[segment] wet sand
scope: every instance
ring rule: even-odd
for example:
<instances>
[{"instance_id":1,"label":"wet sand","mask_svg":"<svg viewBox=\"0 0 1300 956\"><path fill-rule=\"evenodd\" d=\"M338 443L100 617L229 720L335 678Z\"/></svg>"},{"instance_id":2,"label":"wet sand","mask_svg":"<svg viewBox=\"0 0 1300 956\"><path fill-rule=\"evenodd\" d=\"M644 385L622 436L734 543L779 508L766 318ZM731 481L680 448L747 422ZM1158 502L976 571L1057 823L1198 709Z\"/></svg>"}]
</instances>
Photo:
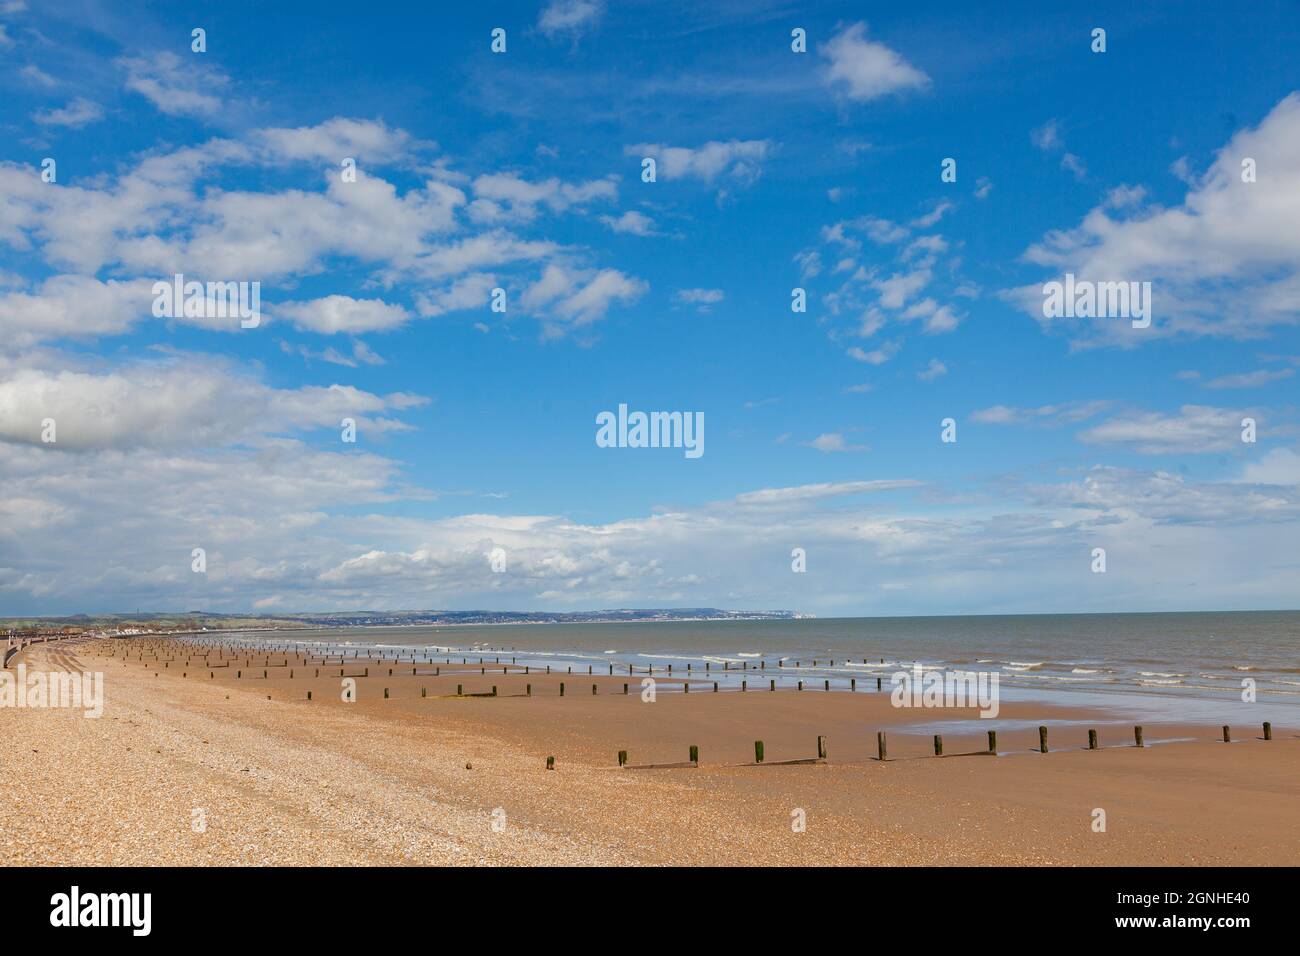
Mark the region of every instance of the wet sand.
<instances>
[{"instance_id":1,"label":"wet sand","mask_svg":"<svg viewBox=\"0 0 1300 956\"><path fill-rule=\"evenodd\" d=\"M1146 748L1133 747L1132 726L1105 712L1005 703L997 720L981 720L973 710L920 711L892 708L887 691L767 690L767 675L758 675L744 693L695 680L690 691L656 673L656 700L645 702L636 676L501 673L501 665L438 665L349 660L341 667L356 679L356 702L343 702L338 666L278 654L231 657L229 667L205 666L185 640L140 639L37 645L19 655L30 667L105 671L107 698L103 718L87 720L79 711L0 709L9 772L0 786L0 863L103 864L956 864L1300 864L1300 728L1276 727L1266 743L1258 726L1234 728L1232 745L1207 726L1145 725ZM626 749L632 767L686 762L691 744L700 747L700 766L618 770L617 751ZM944 758L934 758L932 737L909 728L944 721ZM1049 754L1038 754L1037 724L1049 726ZM818 735L827 737L827 761L781 765L816 758ZM888 761L877 760L877 731L887 732ZM997 729L999 757L986 755L988 729ZM1102 750L1087 751L1087 727L1098 729ZM765 743L765 765L754 766L753 741ZM1105 810L1105 833L1093 830L1097 809Z\"/></svg>"}]
</instances>

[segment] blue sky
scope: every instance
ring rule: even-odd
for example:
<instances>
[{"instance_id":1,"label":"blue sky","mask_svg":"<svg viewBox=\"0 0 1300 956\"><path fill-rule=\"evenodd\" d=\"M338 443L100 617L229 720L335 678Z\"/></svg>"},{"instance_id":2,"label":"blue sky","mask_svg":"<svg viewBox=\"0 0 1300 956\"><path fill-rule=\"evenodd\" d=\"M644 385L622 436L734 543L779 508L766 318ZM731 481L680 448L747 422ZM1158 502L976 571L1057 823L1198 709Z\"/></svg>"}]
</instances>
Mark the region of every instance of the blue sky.
<instances>
[{"instance_id":1,"label":"blue sky","mask_svg":"<svg viewBox=\"0 0 1300 956\"><path fill-rule=\"evenodd\" d=\"M57 8L0 1L0 124L0 614L192 608L278 612L339 608L783 607L824 615L1296 607L1300 475L1295 382L1300 361L1300 85L1294 60L1300 13L1288 2L1208 15L1199 4L925 5L555 2L434 10L425 5L59 3ZM178 272L200 280L261 282L262 324L153 317L151 283ZM1135 330L1126 318L1044 319L1041 286L1067 272L1098 281L1151 282L1153 323ZM706 451L596 447L595 415L618 408L703 412ZM340 442L341 418L358 421L357 443ZM793 288L806 289L807 313L790 311ZM940 442L942 419L957 421L957 442ZM490 289L505 289L506 313L489 309ZM1106 574L1091 572L1095 547L1107 549ZM791 549L805 549L807 572L791 571ZM1257 441L1240 440L1244 417L1257 421ZM506 30L506 52L491 52L492 29ZM207 572L191 571L194 547L206 550ZM656 182L641 181L645 156L657 160ZM489 567L494 547L508 555L504 574ZM956 182L941 181L943 159L956 159ZM806 31L807 53L791 50L794 29Z\"/></svg>"}]
</instances>

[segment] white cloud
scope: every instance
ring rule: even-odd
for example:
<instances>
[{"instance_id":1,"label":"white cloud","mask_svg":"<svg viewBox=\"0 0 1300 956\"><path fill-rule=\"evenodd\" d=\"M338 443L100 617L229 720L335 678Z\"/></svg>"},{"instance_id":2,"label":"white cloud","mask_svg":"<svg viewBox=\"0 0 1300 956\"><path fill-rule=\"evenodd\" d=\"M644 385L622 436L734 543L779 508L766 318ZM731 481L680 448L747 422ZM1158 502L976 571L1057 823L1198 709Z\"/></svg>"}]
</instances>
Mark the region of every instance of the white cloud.
<instances>
[{"instance_id":1,"label":"white cloud","mask_svg":"<svg viewBox=\"0 0 1300 956\"><path fill-rule=\"evenodd\" d=\"M1249 416L1262 423L1262 417L1257 413L1189 404L1181 406L1177 415L1166 415L1159 412L1131 412L1103 422L1080 433L1080 441L1096 444L1120 444L1145 454L1170 454L1215 452L1242 448L1242 418Z\"/></svg>"},{"instance_id":2,"label":"white cloud","mask_svg":"<svg viewBox=\"0 0 1300 956\"><path fill-rule=\"evenodd\" d=\"M1247 483L1300 486L1300 454L1296 450L1285 448L1273 448L1258 461L1247 463L1243 469L1240 481Z\"/></svg>"},{"instance_id":3,"label":"white cloud","mask_svg":"<svg viewBox=\"0 0 1300 956\"><path fill-rule=\"evenodd\" d=\"M19 71L20 75L25 81L34 86L39 86L48 89L52 88L57 85L57 81L50 75L33 64L28 64Z\"/></svg>"},{"instance_id":4,"label":"white cloud","mask_svg":"<svg viewBox=\"0 0 1300 956\"><path fill-rule=\"evenodd\" d=\"M558 33L576 34L593 25L598 21L604 12L604 0L550 0L539 14L538 27L548 38Z\"/></svg>"},{"instance_id":5,"label":"white cloud","mask_svg":"<svg viewBox=\"0 0 1300 956\"><path fill-rule=\"evenodd\" d=\"M846 354L853 359L872 365L882 365L889 361L897 352L901 346L900 342L886 343L877 349L865 350L856 346L849 348Z\"/></svg>"},{"instance_id":6,"label":"white cloud","mask_svg":"<svg viewBox=\"0 0 1300 956\"><path fill-rule=\"evenodd\" d=\"M525 290L522 300L525 307L542 313L549 318L548 336L560 335L565 328L584 326L602 318L614 303L630 304L640 298L649 288L648 284L614 269L594 270L571 268L555 263L547 265L539 279Z\"/></svg>"},{"instance_id":7,"label":"white cloud","mask_svg":"<svg viewBox=\"0 0 1300 956\"><path fill-rule=\"evenodd\" d=\"M770 140L726 141L711 141L694 148L644 143L625 147L625 155L655 158L657 178L668 180L695 178L711 183L719 177L725 175L745 183L754 182L761 174L762 164L773 147Z\"/></svg>"},{"instance_id":8,"label":"white cloud","mask_svg":"<svg viewBox=\"0 0 1300 956\"><path fill-rule=\"evenodd\" d=\"M617 233L623 233L641 236L651 236L656 234L654 220L637 210L628 210L618 217L606 216L600 216L598 220Z\"/></svg>"},{"instance_id":9,"label":"white cloud","mask_svg":"<svg viewBox=\"0 0 1300 956\"><path fill-rule=\"evenodd\" d=\"M678 289L673 296L673 301L679 305L695 307L700 312L709 312L712 306L724 300L725 294L723 290L717 289L691 288L693 289Z\"/></svg>"},{"instance_id":10,"label":"white cloud","mask_svg":"<svg viewBox=\"0 0 1300 956\"><path fill-rule=\"evenodd\" d=\"M1077 423L1093 417L1113 407L1115 403L1109 400L1091 400L1033 407L1018 407L997 405L975 411L970 416L972 421L985 424L1027 424L1034 423L1055 425Z\"/></svg>"},{"instance_id":11,"label":"white cloud","mask_svg":"<svg viewBox=\"0 0 1300 956\"><path fill-rule=\"evenodd\" d=\"M1253 388L1263 386L1273 382L1290 378L1295 374L1293 369L1285 368L1273 370L1262 369L1247 373L1231 374L1217 377L1204 383L1204 387L1214 389Z\"/></svg>"},{"instance_id":12,"label":"white cloud","mask_svg":"<svg viewBox=\"0 0 1300 956\"><path fill-rule=\"evenodd\" d=\"M925 369L917 373L917 378L922 381L933 381L947 374L949 370L945 363L937 359L932 358Z\"/></svg>"},{"instance_id":13,"label":"white cloud","mask_svg":"<svg viewBox=\"0 0 1300 956\"><path fill-rule=\"evenodd\" d=\"M1030 137L1034 145L1039 149L1045 151L1052 151L1062 148L1064 144L1060 136L1058 123L1054 118L1031 132Z\"/></svg>"},{"instance_id":14,"label":"white cloud","mask_svg":"<svg viewBox=\"0 0 1300 956\"><path fill-rule=\"evenodd\" d=\"M100 119L104 116L103 108L97 103L82 97L76 97L63 108L50 110L40 110L33 114L33 119L39 124L45 126L54 126L78 129Z\"/></svg>"},{"instance_id":15,"label":"white cloud","mask_svg":"<svg viewBox=\"0 0 1300 956\"><path fill-rule=\"evenodd\" d=\"M537 214L540 205L554 212L562 212L574 206L581 206L597 200L611 201L617 198L617 184L613 177L573 184L563 182L557 178L531 183L514 174L489 174L477 177L472 184L476 200L470 207L470 214L477 222L494 223L507 220L531 221Z\"/></svg>"},{"instance_id":16,"label":"white cloud","mask_svg":"<svg viewBox=\"0 0 1300 956\"><path fill-rule=\"evenodd\" d=\"M267 437L306 429L339 428L342 417L355 417L359 429L376 433L406 429L406 425L383 414L425 401L399 392L385 397L342 385L276 390L218 363L189 359L161 365L138 365L104 373L94 371L19 369L0 376L0 440L41 446L42 420L55 419L57 440L50 450L157 448L215 448L242 442L262 443Z\"/></svg>"},{"instance_id":17,"label":"white cloud","mask_svg":"<svg viewBox=\"0 0 1300 956\"><path fill-rule=\"evenodd\" d=\"M847 443L842 433L822 433L806 444L822 453L830 453L852 451L864 451L868 450L866 446L858 445L851 445Z\"/></svg>"},{"instance_id":18,"label":"white cloud","mask_svg":"<svg viewBox=\"0 0 1300 956\"><path fill-rule=\"evenodd\" d=\"M300 302L283 302L271 307L271 317L289 319L297 328L324 334L346 333L352 335L398 328L413 317L405 308L375 299L360 300L344 295L332 295L317 299Z\"/></svg>"},{"instance_id":19,"label":"white cloud","mask_svg":"<svg viewBox=\"0 0 1300 956\"><path fill-rule=\"evenodd\" d=\"M137 320L150 318L153 298L149 281L101 281L86 276L60 275L45 280L34 292L14 291L0 293L0 348L26 348L39 342L63 338L87 338L121 334L129 330Z\"/></svg>"},{"instance_id":20,"label":"white cloud","mask_svg":"<svg viewBox=\"0 0 1300 956\"><path fill-rule=\"evenodd\" d=\"M361 163L387 164L405 160L416 145L406 131L389 127L381 121L361 120L343 117L335 117L317 125L293 128L268 128L257 131L253 137L263 145L269 158L287 161L308 161L325 162L337 169L346 157Z\"/></svg>"},{"instance_id":21,"label":"white cloud","mask_svg":"<svg viewBox=\"0 0 1300 956\"><path fill-rule=\"evenodd\" d=\"M161 51L148 56L122 58L117 63L127 71L125 87L146 97L163 113L175 116L185 115L202 117L215 115L222 107L222 99L211 91L224 89L230 79L218 70L205 64L196 57L183 58L169 51Z\"/></svg>"},{"instance_id":22,"label":"white cloud","mask_svg":"<svg viewBox=\"0 0 1300 956\"><path fill-rule=\"evenodd\" d=\"M931 83L928 76L908 63L902 56L882 43L866 39L866 23L858 22L845 28L826 43L825 52L830 61L826 76L828 83L842 89L849 98L858 101L867 101L898 91L927 88Z\"/></svg>"},{"instance_id":23,"label":"white cloud","mask_svg":"<svg viewBox=\"0 0 1300 956\"><path fill-rule=\"evenodd\" d=\"M1059 323L1080 341L1134 345L1168 334L1217 335L1250 338L1275 325L1295 325L1300 319L1300 216L1300 93L1292 93L1278 103L1257 127L1242 129L1219 151L1208 171L1188 190L1182 203L1171 208L1129 201L1119 213L1111 200L1089 211L1075 229L1050 232L1024 253L1027 261L1090 281L1151 281L1153 322L1150 329L1132 329L1129 322L1043 320L1041 283L1005 293L1043 323ZM1242 182L1242 163L1252 158L1259 172L1256 182Z\"/></svg>"}]
</instances>

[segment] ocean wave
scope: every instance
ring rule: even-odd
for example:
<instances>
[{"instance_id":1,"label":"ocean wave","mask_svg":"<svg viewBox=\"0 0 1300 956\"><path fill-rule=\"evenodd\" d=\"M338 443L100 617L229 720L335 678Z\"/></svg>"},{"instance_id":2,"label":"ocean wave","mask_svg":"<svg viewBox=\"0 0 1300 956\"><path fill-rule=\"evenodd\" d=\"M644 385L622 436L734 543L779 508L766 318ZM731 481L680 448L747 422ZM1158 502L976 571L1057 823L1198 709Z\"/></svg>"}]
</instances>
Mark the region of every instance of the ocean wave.
<instances>
[{"instance_id":1,"label":"ocean wave","mask_svg":"<svg viewBox=\"0 0 1300 956\"><path fill-rule=\"evenodd\" d=\"M1186 674L1171 672L1162 672L1142 671L1138 673L1143 677L1152 678L1177 678L1186 677Z\"/></svg>"}]
</instances>

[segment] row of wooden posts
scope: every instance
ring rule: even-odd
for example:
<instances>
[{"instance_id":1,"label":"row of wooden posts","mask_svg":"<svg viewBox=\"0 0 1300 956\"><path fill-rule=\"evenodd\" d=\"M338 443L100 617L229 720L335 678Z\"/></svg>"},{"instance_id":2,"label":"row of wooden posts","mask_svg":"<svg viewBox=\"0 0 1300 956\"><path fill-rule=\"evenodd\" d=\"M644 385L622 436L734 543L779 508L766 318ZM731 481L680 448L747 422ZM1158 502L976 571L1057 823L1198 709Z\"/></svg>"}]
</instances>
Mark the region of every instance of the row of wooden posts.
<instances>
[{"instance_id":1,"label":"row of wooden posts","mask_svg":"<svg viewBox=\"0 0 1300 956\"><path fill-rule=\"evenodd\" d=\"M731 668L729 661L723 661L723 671L729 671L734 669L749 670L749 661L742 661L739 668ZM387 652L380 651L379 653L366 653L366 659L387 660ZM790 665L783 659L774 662L774 668L785 669ZM637 673L635 664L624 665L629 675ZM244 656L246 666L251 666L252 655L246 653L234 657ZM646 665L645 672L651 676L654 671L654 665ZM361 649L352 650L352 657L357 660L361 653ZM704 669L706 673L710 672L712 662L705 661ZM761 660L757 669L765 670L768 662ZM425 655L422 662L433 663L432 655ZM666 667L667 674L673 674L673 666L670 662ZM794 668L802 668L802 660L793 661ZM611 663L608 667L611 677L615 672L615 665ZM818 667L821 662L815 658L811 663L811 667ZM393 660L399 663L406 658L399 654ZM144 660L143 650L136 655L136 660ZM688 663L686 669L687 673L693 673L693 665ZM162 660L155 649L153 660L158 661ZM449 664L453 663L451 657L446 655L444 663ZM470 662L467 657L462 657L462 664L467 666ZM317 655L324 657L346 656L345 652L337 655ZM269 666L269 655L264 654L265 666ZM831 659L826 663L831 667L835 667L835 660ZM588 674L594 674L594 665L589 665ZM228 647L233 650L235 646L227 645L217 645L221 649ZM479 657L478 661L480 665L485 664L485 657ZM413 653L408 660L414 663L417 659ZM511 665L517 664L517 657L511 657ZM303 654L294 654L304 658L304 663L309 655ZM494 662L499 665L502 659L498 655ZM224 650L218 650L219 656L224 657ZM287 647L280 650L287 652L293 649ZM550 674L551 668L547 664L546 673ZM571 674L573 669L570 665L566 671ZM864 658L861 663L865 665L870 662ZM130 657L129 649L123 656ZM109 656L116 656L115 651L111 651ZM177 660L174 656L166 660L172 661ZM877 678L878 689L882 679ZM192 656L210 656L210 651L208 655L201 654ZM881 657L880 664L886 663ZM274 666L286 666L287 663ZM846 660L845 665L851 663Z\"/></svg>"},{"instance_id":2,"label":"row of wooden posts","mask_svg":"<svg viewBox=\"0 0 1300 956\"><path fill-rule=\"evenodd\" d=\"M779 763L786 764L824 762L828 758L827 737L818 735L816 742L818 757L783 761ZM688 761L684 764L646 765L629 769L654 769L684 766L699 767L699 746L690 744ZM878 761L888 761L886 732L881 731L877 733ZM754 744L754 765L765 764L765 743L758 739ZM997 731L988 731L988 750L981 753L997 757ZM1088 750L1100 750L1098 734L1095 729L1088 729ZM1047 727L1039 726L1040 753L1048 753ZM944 756L942 735L933 735L935 757ZM1135 745L1139 748L1144 748L1143 726L1134 726ZM618 750L617 760L619 768L628 768L628 750ZM1271 722L1264 722L1262 726L1264 740L1269 741L1273 740ZM1224 743L1231 743L1231 727L1225 724L1222 729Z\"/></svg>"}]
</instances>

